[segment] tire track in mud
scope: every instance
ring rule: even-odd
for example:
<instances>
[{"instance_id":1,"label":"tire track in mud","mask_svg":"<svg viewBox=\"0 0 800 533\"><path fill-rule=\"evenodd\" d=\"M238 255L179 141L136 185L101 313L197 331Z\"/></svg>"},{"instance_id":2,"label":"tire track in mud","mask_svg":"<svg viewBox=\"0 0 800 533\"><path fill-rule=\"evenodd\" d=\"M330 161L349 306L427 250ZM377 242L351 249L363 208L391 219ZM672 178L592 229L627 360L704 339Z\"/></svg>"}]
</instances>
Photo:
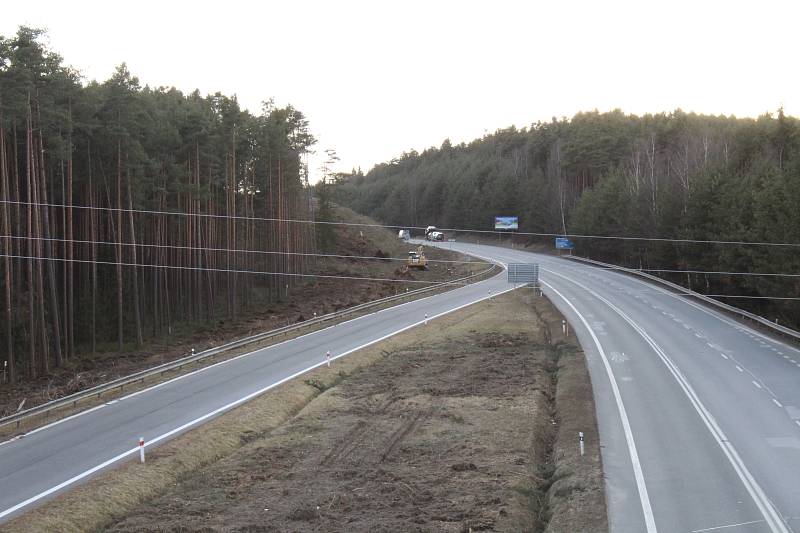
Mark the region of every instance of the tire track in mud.
<instances>
[{"instance_id":1,"label":"tire track in mud","mask_svg":"<svg viewBox=\"0 0 800 533\"><path fill-rule=\"evenodd\" d=\"M414 433L433 414L433 407L420 409L412 404L404 404L396 394L391 394L375 409L366 409L369 419L360 418L351 426L319 463L320 466L329 466L342 461L363 464L379 464L385 462L405 439ZM383 435L379 445L374 444L374 436ZM373 443L367 443L369 437L373 437Z\"/></svg>"},{"instance_id":2,"label":"tire track in mud","mask_svg":"<svg viewBox=\"0 0 800 533\"><path fill-rule=\"evenodd\" d=\"M405 423L400 425L394 433L389 438L385 443L386 448L380 458L379 462L382 463L393 453L402 441L419 427L423 422L429 418L434 408L430 407L426 409L419 411Z\"/></svg>"}]
</instances>

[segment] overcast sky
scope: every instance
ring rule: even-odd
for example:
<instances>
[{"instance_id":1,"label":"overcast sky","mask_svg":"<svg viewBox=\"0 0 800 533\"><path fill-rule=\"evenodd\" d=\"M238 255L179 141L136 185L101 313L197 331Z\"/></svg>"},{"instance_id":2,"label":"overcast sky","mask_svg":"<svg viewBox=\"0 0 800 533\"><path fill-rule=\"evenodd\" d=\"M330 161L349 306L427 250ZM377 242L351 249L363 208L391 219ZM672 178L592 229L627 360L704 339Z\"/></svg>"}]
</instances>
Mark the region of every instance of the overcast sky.
<instances>
[{"instance_id":1,"label":"overcast sky","mask_svg":"<svg viewBox=\"0 0 800 533\"><path fill-rule=\"evenodd\" d=\"M292 104L308 116L319 155L311 160L312 175L317 175L323 149L334 148L341 158L340 171L360 166L364 171L405 151L439 145L447 137L457 144L514 124L519 127L584 110L620 108L630 113L669 111L679 107L686 111L754 117L783 105L787 114L800 115L800 70L797 66L799 2L793 1L716 2L712 1L518 1L376 1L206 2L200 1L72 2L40 0L33 4L6 1L0 11L0 35L11 36L22 23L49 29L50 46L88 79L106 80L118 64L125 61L142 84L238 95L240 104L257 114L261 101L274 97L278 105Z\"/></svg>"}]
</instances>

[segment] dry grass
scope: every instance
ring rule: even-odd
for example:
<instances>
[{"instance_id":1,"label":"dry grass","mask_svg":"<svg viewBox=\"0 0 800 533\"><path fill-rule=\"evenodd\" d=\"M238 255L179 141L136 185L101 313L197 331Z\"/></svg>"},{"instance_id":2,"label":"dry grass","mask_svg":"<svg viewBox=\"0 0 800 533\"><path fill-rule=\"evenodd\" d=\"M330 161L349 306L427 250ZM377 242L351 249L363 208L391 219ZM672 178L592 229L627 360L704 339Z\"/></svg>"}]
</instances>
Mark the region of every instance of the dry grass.
<instances>
[{"instance_id":1,"label":"dry grass","mask_svg":"<svg viewBox=\"0 0 800 533\"><path fill-rule=\"evenodd\" d=\"M133 460L99 476L4 526L11 532L99 531L138 511L146 502L160 502L161 510L170 514L170 495L190 491L212 490L215 469L231 473L227 467L246 464L257 451L272 447L297 436L288 420L307 428L343 409L346 402L336 385L356 374L369 384L376 363L419 364L410 357L431 344L458 346L468 338L502 342L523 331L539 345L554 346L556 378L549 389L545 380L510 408L528 421L515 429L514 442L524 442L531 460L507 473L508 482L518 487L511 497L517 501L500 522L508 530L527 530L533 513L545 513L538 517L549 521L548 531L602 531L605 526L605 508L591 389L581 351L575 350L574 338L562 339L560 329L561 317L545 299L535 299L516 291L453 313L336 361L331 369L319 368L149 452L146 466ZM484 443L512 425L492 416L487 417L479 396L446 399L437 409L456 427L471 427ZM587 434L587 457L578 457L575 436L578 427ZM552 462L549 479L540 479L538 465ZM146 525L133 527L138 531L162 527L155 516ZM550 423L552 408L558 410L558 427ZM305 516L306 508L293 510L295 518ZM531 332L531 324L546 326ZM464 476L473 468L466 462ZM406 353L408 357L386 357ZM254 482L245 475L244 484ZM427 428L422 434L432 439Z\"/></svg>"}]
</instances>

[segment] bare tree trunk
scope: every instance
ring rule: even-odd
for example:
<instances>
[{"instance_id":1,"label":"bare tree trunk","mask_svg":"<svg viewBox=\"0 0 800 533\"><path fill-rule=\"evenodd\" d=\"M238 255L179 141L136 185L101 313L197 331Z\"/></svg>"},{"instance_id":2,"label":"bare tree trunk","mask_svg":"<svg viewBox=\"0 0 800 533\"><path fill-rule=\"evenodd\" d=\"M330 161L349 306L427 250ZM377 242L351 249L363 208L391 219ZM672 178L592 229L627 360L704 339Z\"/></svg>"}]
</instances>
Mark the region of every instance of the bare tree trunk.
<instances>
[{"instance_id":1,"label":"bare tree trunk","mask_svg":"<svg viewBox=\"0 0 800 533\"><path fill-rule=\"evenodd\" d=\"M127 173L127 181L128 209L131 244L131 255L133 266L133 293L134 307L137 347L143 344L141 316L140 311L140 302L138 278L136 241L131 186L130 170L128 168Z\"/></svg>"},{"instance_id":2,"label":"bare tree trunk","mask_svg":"<svg viewBox=\"0 0 800 533\"><path fill-rule=\"evenodd\" d=\"M27 231L28 235L27 246L27 254L28 258L27 275L29 346L28 375L32 379L38 376L37 367L35 310L34 259L34 241L35 235L33 225L33 217L34 203L32 179L32 170L30 105L30 95L28 95L28 111L26 123L26 183L28 208L27 213Z\"/></svg>"},{"instance_id":3,"label":"bare tree trunk","mask_svg":"<svg viewBox=\"0 0 800 533\"><path fill-rule=\"evenodd\" d=\"M65 299L67 300L67 312L64 318L65 328L65 333L67 340L67 358L73 358L75 354L74 331L74 314L75 310L74 301L74 264L73 260L74 256L73 241L74 236L73 221L73 158L72 154L73 148L72 141L71 106L69 113L70 121L70 130L68 142L67 177L66 203L67 203L66 213L67 219L66 229L68 242L66 251L67 263L67 283Z\"/></svg>"},{"instance_id":4,"label":"bare tree trunk","mask_svg":"<svg viewBox=\"0 0 800 533\"><path fill-rule=\"evenodd\" d=\"M281 158L278 158L277 165L277 200L278 236L277 247L278 271L282 273L285 272L286 257L284 254L284 227L286 224L284 221L285 217L283 197L284 194L282 180ZM288 295L286 289L286 280L285 276L278 276L278 296L281 301Z\"/></svg>"},{"instance_id":5,"label":"bare tree trunk","mask_svg":"<svg viewBox=\"0 0 800 533\"><path fill-rule=\"evenodd\" d=\"M122 199L121 190L122 186L121 179L121 140L118 140L117 153L117 225L117 233L115 236L116 250L117 295L118 331L118 347L121 352L123 348L123 333L124 329L123 304L123 284L122 259L122 238L123 233L122 218Z\"/></svg>"},{"instance_id":6,"label":"bare tree trunk","mask_svg":"<svg viewBox=\"0 0 800 533\"><path fill-rule=\"evenodd\" d=\"M44 151L43 136L41 126L41 114L39 104L37 100L37 120L39 135L38 144L40 185L41 189L41 202L46 205L42 206L43 219L42 224L43 230L40 234L44 239L45 260L50 289L49 296L51 315L50 320L54 338L54 346L56 366L59 367L63 365L58 298L59 292L55 274L55 265L52 260L52 243L50 239L51 233L48 202L47 187L45 173Z\"/></svg>"},{"instance_id":7,"label":"bare tree trunk","mask_svg":"<svg viewBox=\"0 0 800 533\"><path fill-rule=\"evenodd\" d=\"M13 329L12 296L13 261L11 257L12 253L12 239L7 237L4 241L5 266L4 273L4 286L6 321L6 355L8 379L11 384L16 384L16 370L14 354L14 344L12 334ZM0 199L9 200L8 165L5 136L2 126L2 106L0 103ZM0 221L4 235L11 235L9 212L12 204L3 203Z\"/></svg>"},{"instance_id":8,"label":"bare tree trunk","mask_svg":"<svg viewBox=\"0 0 800 533\"><path fill-rule=\"evenodd\" d=\"M56 282L55 269L55 265L51 258L53 257L52 250L52 246L49 215L49 207L44 205L42 209L43 217L45 260L49 284L50 320L54 338L54 349L56 366L59 367L63 365L63 361L61 341L58 296L59 290ZM43 204L47 204L48 200L46 185L42 162L40 166L41 172L41 199ZM42 146L40 137L40 154Z\"/></svg>"},{"instance_id":9,"label":"bare tree trunk","mask_svg":"<svg viewBox=\"0 0 800 533\"><path fill-rule=\"evenodd\" d=\"M40 207L42 203L40 198L39 191L40 174L39 159L36 152L42 148L37 145L33 124L32 109L30 103L28 107L29 121L29 142L32 147L31 152L31 184L33 191L34 215L33 217L36 255L36 285L39 331L42 350L42 356L40 360L40 371L45 376L49 371L49 345L47 335L45 312L43 263L44 259L42 240L43 233Z\"/></svg>"},{"instance_id":10,"label":"bare tree trunk","mask_svg":"<svg viewBox=\"0 0 800 533\"><path fill-rule=\"evenodd\" d=\"M94 195L94 189L92 179L91 147L87 144L88 175L89 187L89 203L90 207L89 212L91 263L91 282L92 286L91 297L91 337L92 355L96 355L96 312L97 290L97 243L96 219Z\"/></svg>"}]
</instances>

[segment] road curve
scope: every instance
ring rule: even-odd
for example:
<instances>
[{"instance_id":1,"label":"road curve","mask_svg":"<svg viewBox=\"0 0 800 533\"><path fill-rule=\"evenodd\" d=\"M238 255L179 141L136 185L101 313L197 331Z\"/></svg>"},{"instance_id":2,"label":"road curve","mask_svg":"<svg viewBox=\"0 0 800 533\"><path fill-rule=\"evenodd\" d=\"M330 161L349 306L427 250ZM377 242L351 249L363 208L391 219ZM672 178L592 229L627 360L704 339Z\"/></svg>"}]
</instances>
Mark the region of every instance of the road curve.
<instances>
[{"instance_id":1,"label":"road curve","mask_svg":"<svg viewBox=\"0 0 800 533\"><path fill-rule=\"evenodd\" d=\"M586 352L596 399L611 529L615 532L791 531L800 525L800 352L691 301L629 276L541 255L488 246L444 242L443 246L506 263L539 262L544 291L570 320ZM136 438L142 436L153 445L181 433L322 362L328 349L336 358L426 321L510 288L503 276L368 315L204 369L28 434L25 438L0 444L0 523L136 452Z\"/></svg>"},{"instance_id":2,"label":"road curve","mask_svg":"<svg viewBox=\"0 0 800 533\"><path fill-rule=\"evenodd\" d=\"M488 246L448 243L442 246L505 262L539 262L544 291L573 325L587 355L597 408L611 530L617 532L663 531L668 532L783 532L800 530L800 351L779 340L772 339L702 305L631 276L544 255Z\"/></svg>"}]
</instances>

